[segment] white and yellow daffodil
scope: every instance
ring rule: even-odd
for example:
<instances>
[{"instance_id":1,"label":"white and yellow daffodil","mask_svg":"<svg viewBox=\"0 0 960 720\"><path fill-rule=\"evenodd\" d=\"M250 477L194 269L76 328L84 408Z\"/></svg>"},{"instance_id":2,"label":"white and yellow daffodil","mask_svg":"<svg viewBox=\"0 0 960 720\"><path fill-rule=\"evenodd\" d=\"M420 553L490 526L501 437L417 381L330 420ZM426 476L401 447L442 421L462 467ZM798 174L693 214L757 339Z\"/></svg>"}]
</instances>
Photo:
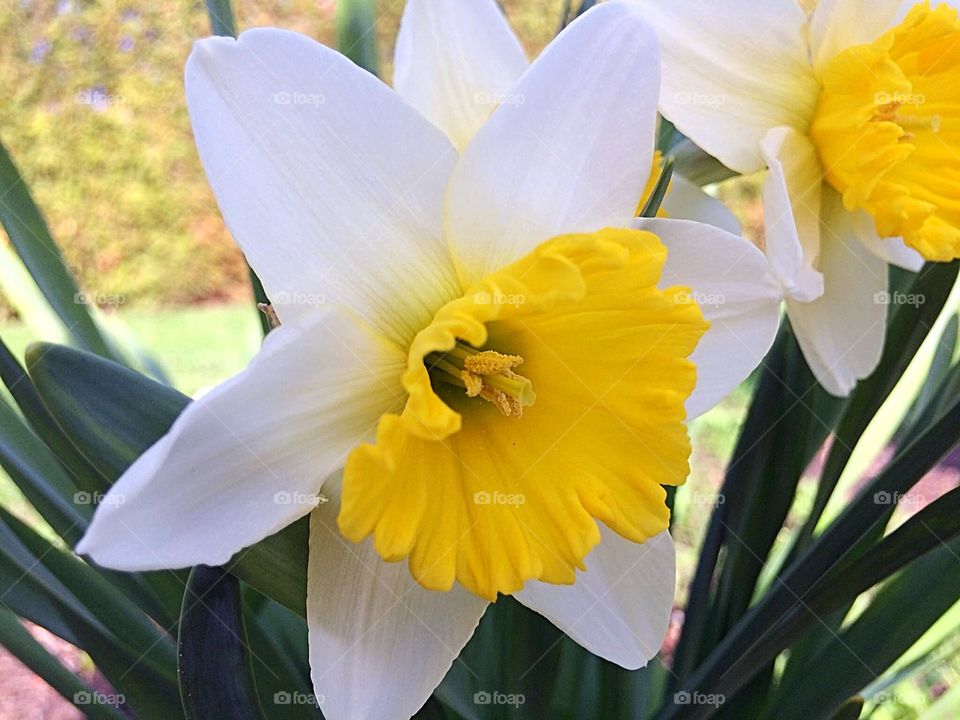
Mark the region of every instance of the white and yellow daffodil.
<instances>
[{"instance_id":1,"label":"white and yellow daffodil","mask_svg":"<svg viewBox=\"0 0 960 720\"><path fill-rule=\"evenodd\" d=\"M139 570L225 564L238 552L310 512L311 522L307 604L312 679L330 720L407 718L434 690L498 593L513 593L589 650L627 668L641 667L658 651L672 609L675 569L663 486L684 482L690 449L684 420L709 408L749 373L771 344L779 319L780 288L760 250L723 230L691 221L633 218L650 172L659 77L656 41L633 5L609 2L587 13L560 35L508 89L524 102L498 104L461 148L389 88L339 54L297 33L267 28L198 42L186 66L187 100L199 152L225 220L262 280L281 321L247 369L189 405L167 434L126 471L99 509L78 549L106 567ZM401 52L396 73L410 72Z\"/></svg>"},{"instance_id":2,"label":"white and yellow daffodil","mask_svg":"<svg viewBox=\"0 0 960 720\"><path fill-rule=\"evenodd\" d=\"M826 390L843 396L875 368L882 351L888 302L888 263L916 271L926 260L948 260L960 256L960 22L952 5L900 0L820 0L809 16L796 0L765 0L762 4L740 0L637 0L658 34L663 48L662 113L692 140L734 170L747 173L770 167L765 189L767 254L788 288L788 313L806 358Z\"/></svg>"},{"instance_id":3,"label":"white and yellow daffodil","mask_svg":"<svg viewBox=\"0 0 960 720\"><path fill-rule=\"evenodd\" d=\"M524 103L525 98L510 91L529 65L520 42L494 0L473 0L469 3L450 0L409 0L405 6L396 45L394 87L399 94L446 134L461 152L499 104ZM724 204L702 191L698 186L674 172L658 216L707 222L739 236L741 229L738 220ZM663 168L663 156L656 152L649 181L638 208L642 208L655 186Z\"/></svg>"}]
</instances>

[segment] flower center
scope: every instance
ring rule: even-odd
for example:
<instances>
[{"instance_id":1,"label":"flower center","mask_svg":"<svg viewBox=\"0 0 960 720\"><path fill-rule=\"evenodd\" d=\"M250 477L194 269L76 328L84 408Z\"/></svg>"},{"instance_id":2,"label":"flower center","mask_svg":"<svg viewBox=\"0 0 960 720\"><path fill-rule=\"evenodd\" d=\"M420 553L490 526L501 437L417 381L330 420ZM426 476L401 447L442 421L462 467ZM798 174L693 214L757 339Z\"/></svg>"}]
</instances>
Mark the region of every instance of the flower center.
<instances>
[{"instance_id":1,"label":"flower center","mask_svg":"<svg viewBox=\"0 0 960 720\"><path fill-rule=\"evenodd\" d=\"M949 260L960 256L960 105L960 21L956 10L943 3L932 10L928 1L916 4L903 22L872 43L847 48L828 64L822 76L823 88L809 132L820 156L827 181L841 193L847 210L863 209L873 216L880 237L901 237L929 260Z\"/></svg>"},{"instance_id":2,"label":"flower center","mask_svg":"<svg viewBox=\"0 0 960 720\"><path fill-rule=\"evenodd\" d=\"M495 406L507 417L522 417L523 408L533 405L536 397L530 380L516 373L514 369L523 363L523 358L515 355L507 355L491 350L481 351L462 341L458 341L452 350L444 353L432 352L425 360L431 379L464 388L468 397L479 397Z\"/></svg>"}]
</instances>

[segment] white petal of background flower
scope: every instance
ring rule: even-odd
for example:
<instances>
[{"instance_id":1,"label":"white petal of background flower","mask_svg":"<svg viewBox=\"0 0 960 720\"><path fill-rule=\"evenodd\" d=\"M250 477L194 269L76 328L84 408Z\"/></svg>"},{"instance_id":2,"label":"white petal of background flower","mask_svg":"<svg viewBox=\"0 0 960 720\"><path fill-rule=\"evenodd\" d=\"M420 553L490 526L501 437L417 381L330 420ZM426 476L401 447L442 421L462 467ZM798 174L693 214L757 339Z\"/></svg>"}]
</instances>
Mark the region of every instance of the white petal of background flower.
<instances>
[{"instance_id":1,"label":"white petal of background flower","mask_svg":"<svg viewBox=\"0 0 960 720\"><path fill-rule=\"evenodd\" d=\"M819 75L827 63L843 50L855 45L872 42L889 29L900 22L909 10L919 0L819 0L810 20L810 43L814 67Z\"/></svg>"},{"instance_id":2,"label":"white petal of background flower","mask_svg":"<svg viewBox=\"0 0 960 720\"><path fill-rule=\"evenodd\" d=\"M429 698L475 630L488 603L457 584L449 593L425 590L413 580L406 562L387 563L375 552L369 539L358 546L341 538L335 519L340 505L334 500L312 512L311 521L307 600L311 677L325 717L329 720L405 720L414 714Z\"/></svg>"},{"instance_id":3,"label":"white petal of background flower","mask_svg":"<svg viewBox=\"0 0 960 720\"><path fill-rule=\"evenodd\" d=\"M800 301L809 301L823 294L823 279L818 269L821 242L821 198L823 183L823 171L814 146L806 135L790 127L780 127L771 130L762 141L762 148L769 170L764 186L765 251L772 269L783 285L786 294Z\"/></svg>"},{"instance_id":4,"label":"white petal of background flower","mask_svg":"<svg viewBox=\"0 0 960 720\"><path fill-rule=\"evenodd\" d=\"M509 90L528 67L526 55L495 0L407 0L396 44L393 86L397 92L434 124L445 132L458 149L463 149L497 105L510 102Z\"/></svg>"},{"instance_id":5,"label":"white petal of background flower","mask_svg":"<svg viewBox=\"0 0 960 720\"><path fill-rule=\"evenodd\" d=\"M372 437L379 416L402 405L400 381L406 354L341 311L327 307L299 325L286 325L272 332L247 369L190 404L163 438L133 464L106 495L76 552L90 555L99 565L128 571L224 564L236 552L275 532L313 509L324 479L341 468L348 451Z\"/></svg>"},{"instance_id":6,"label":"white petal of background flower","mask_svg":"<svg viewBox=\"0 0 960 720\"><path fill-rule=\"evenodd\" d=\"M674 173L668 191L661 206L669 218L691 220L711 225L738 236L742 233L741 225L731 210L722 202L711 196L696 184Z\"/></svg>"},{"instance_id":7,"label":"white petal of background flower","mask_svg":"<svg viewBox=\"0 0 960 720\"><path fill-rule=\"evenodd\" d=\"M686 403L688 417L695 417L709 410L741 383L759 364L773 343L781 320L782 288L770 270L764 254L747 240L714 227L684 220L664 219L637 220L637 226L655 233L666 245L668 253L660 284L661 288L678 285L689 287L704 316L711 324L690 358L697 366L696 387Z\"/></svg>"},{"instance_id":8,"label":"white petal of background flower","mask_svg":"<svg viewBox=\"0 0 960 720\"><path fill-rule=\"evenodd\" d=\"M839 193L824 187L822 216L824 232L819 266L824 278L824 295L817 300L807 303L787 299L787 310L799 344L810 367L824 388L834 395L845 396L851 391L858 380L866 377L876 368L883 350L887 313L888 265L865 247L858 237L854 216L845 210Z\"/></svg>"},{"instance_id":9,"label":"white petal of background flower","mask_svg":"<svg viewBox=\"0 0 960 720\"><path fill-rule=\"evenodd\" d=\"M197 42L186 66L187 103L200 155L228 227L258 273L283 322L306 316L323 302L347 305L398 342L405 343L430 320L440 305L460 294L442 233L442 196L457 154L445 136L381 82L334 51L296 33L273 29L252 29L238 39L212 38Z\"/></svg>"},{"instance_id":10,"label":"white petal of background flower","mask_svg":"<svg viewBox=\"0 0 960 720\"><path fill-rule=\"evenodd\" d=\"M660 103L664 115L691 140L732 169L746 174L763 168L760 141L769 129L783 124L805 129L810 121L820 89L809 63L805 14L796 0L635 0L643 10L644 18L655 27L663 48L663 81Z\"/></svg>"},{"instance_id":11,"label":"white petal of background flower","mask_svg":"<svg viewBox=\"0 0 960 720\"><path fill-rule=\"evenodd\" d=\"M574 22L546 48L510 92L519 101L499 107L468 146L451 180L446 209L446 229L466 285L521 257L545 240L563 233L592 231L609 226L628 227L647 181L652 163L656 102L659 86L656 42L635 6L615 2L598 5Z\"/></svg>"},{"instance_id":12,"label":"white petal of background flower","mask_svg":"<svg viewBox=\"0 0 960 720\"><path fill-rule=\"evenodd\" d=\"M586 559L587 571L578 573L574 585L555 585L531 580L515 598L554 623L558 628L592 653L628 669L642 668L659 651L668 627L674 601L676 568L674 544L668 532L664 532L642 544L632 543L601 525L602 540Z\"/></svg>"},{"instance_id":13,"label":"white petal of background flower","mask_svg":"<svg viewBox=\"0 0 960 720\"><path fill-rule=\"evenodd\" d=\"M867 213L863 211L852 212L854 225L857 229L857 235L866 248L885 261L893 265L915 272L919 271L925 261L920 253L905 244L902 238L880 238L877 234L874 219Z\"/></svg>"}]
</instances>

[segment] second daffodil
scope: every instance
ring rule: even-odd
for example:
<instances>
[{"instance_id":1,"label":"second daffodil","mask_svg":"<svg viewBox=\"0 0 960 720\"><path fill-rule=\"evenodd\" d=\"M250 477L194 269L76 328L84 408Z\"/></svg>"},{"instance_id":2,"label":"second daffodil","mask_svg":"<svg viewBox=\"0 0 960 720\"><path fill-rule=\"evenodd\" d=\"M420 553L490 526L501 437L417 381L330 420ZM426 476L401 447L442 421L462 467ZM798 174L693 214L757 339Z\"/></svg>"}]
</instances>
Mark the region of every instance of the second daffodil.
<instances>
[{"instance_id":1,"label":"second daffodil","mask_svg":"<svg viewBox=\"0 0 960 720\"><path fill-rule=\"evenodd\" d=\"M796 0L765 0L761 3L738 0L637 0L663 44L662 112L697 144L739 173L770 169L765 189L767 252L788 288L787 310L805 356L826 390L844 396L876 367L882 352L888 304L888 263L917 271L925 260L943 261L960 257L960 19L951 4L895 0L820 0L809 16Z\"/></svg>"},{"instance_id":2,"label":"second daffodil","mask_svg":"<svg viewBox=\"0 0 960 720\"><path fill-rule=\"evenodd\" d=\"M267 289L281 322L246 370L195 401L114 486L115 502L103 502L78 551L109 567L139 570L227 564L235 554L310 512L307 608L312 679L329 720L409 718L430 696L498 593L514 594L588 649L627 668L640 667L656 654L667 626L674 594L674 555L663 486L684 482L690 450L684 420L710 407L746 376L770 345L778 323L780 288L758 249L719 229L686 221L633 219L651 168L659 76L656 42L634 6L609 2L589 12L563 32L508 90L522 101L491 106L462 149L392 90L336 52L296 33L267 28L197 43L186 66L187 99L198 149L226 222Z\"/></svg>"}]
</instances>

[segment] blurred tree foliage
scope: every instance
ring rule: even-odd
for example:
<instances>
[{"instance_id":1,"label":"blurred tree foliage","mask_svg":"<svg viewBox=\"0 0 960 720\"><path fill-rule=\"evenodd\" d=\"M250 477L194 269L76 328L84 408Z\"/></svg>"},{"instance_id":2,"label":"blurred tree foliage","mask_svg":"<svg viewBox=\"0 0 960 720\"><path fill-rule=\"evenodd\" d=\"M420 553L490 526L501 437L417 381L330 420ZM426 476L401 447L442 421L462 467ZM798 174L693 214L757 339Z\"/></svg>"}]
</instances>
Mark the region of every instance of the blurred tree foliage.
<instances>
[{"instance_id":1,"label":"blurred tree foliage","mask_svg":"<svg viewBox=\"0 0 960 720\"><path fill-rule=\"evenodd\" d=\"M0 7L0 84L6 96L0 106L0 137L20 167L82 287L94 298L131 305L182 304L232 299L249 293L246 271L239 253L225 230L195 152L183 96L182 69L194 39L208 34L208 20L201 2L182 0L153 2L69 0L11 0ZM334 0L296 0L261 2L239 0L234 4L240 28L271 24L298 30L329 44L334 44ZM557 29L563 0L512 0L504 6L531 54L538 52ZM386 74L403 4L402 0L379 2L378 41Z\"/></svg>"}]
</instances>

